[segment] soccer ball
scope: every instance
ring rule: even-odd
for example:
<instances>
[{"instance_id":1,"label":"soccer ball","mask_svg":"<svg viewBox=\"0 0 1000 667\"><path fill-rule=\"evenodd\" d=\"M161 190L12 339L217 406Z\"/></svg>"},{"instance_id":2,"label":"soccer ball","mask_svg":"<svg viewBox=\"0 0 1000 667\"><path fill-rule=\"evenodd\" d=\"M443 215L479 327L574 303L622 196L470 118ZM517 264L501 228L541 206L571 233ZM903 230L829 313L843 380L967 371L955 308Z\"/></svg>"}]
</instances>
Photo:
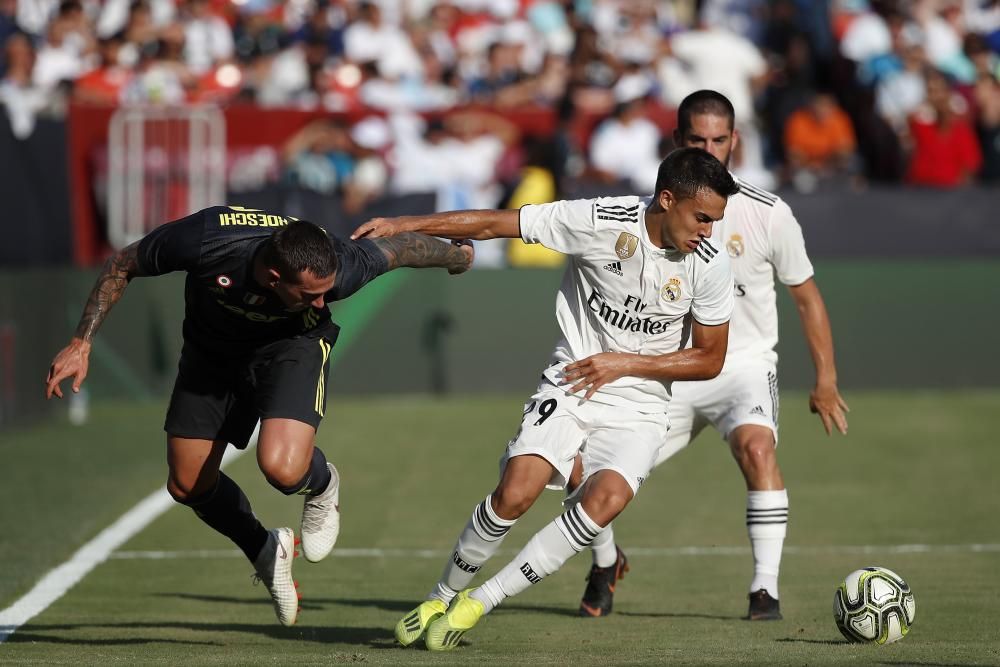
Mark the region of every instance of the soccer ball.
<instances>
[{"instance_id":1,"label":"soccer ball","mask_svg":"<svg viewBox=\"0 0 1000 667\"><path fill-rule=\"evenodd\" d=\"M841 632L850 642L883 644L895 642L903 638L909 631L915 616L915 601L909 585L895 573L883 567L868 567L850 573L835 591L833 606L834 619Z\"/></svg>"}]
</instances>

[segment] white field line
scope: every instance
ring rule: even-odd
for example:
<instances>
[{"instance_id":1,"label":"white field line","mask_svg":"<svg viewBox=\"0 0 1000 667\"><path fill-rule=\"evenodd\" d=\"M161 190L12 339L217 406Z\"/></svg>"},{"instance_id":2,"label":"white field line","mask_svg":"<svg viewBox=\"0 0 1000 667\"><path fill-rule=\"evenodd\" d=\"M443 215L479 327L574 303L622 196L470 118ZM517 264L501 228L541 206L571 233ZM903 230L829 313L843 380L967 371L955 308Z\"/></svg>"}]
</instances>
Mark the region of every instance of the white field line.
<instances>
[{"instance_id":1,"label":"white field line","mask_svg":"<svg viewBox=\"0 0 1000 667\"><path fill-rule=\"evenodd\" d=\"M1000 553L1000 544L958 544L954 545L902 544L895 545L785 546L782 553L789 555L823 555L834 554L867 555L972 553ZM632 547L628 549L628 555L662 557L707 556L743 556L751 554L749 547L724 546L685 546L664 548ZM438 549L374 548L335 548L330 557L349 558L427 558L434 559L447 557L451 552ZM156 551L119 551L111 554L110 559L132 560L137 559L189 559L244 558L242 552L236 549L218 550ZM518 550L502 549L497 554L514 555Z\"/></svg>"},{"instance_id":2,"label":"white field line","mask_svg":"<svg viewBox=\"0 0 1000 667\"><path fill-rule=\"evenodd\" d=\"M21 626L43 611L61 597L93 569L108 559L116 549L142 530L174 504L164 486L145 498L73 554L69 560L47 573L31 590L5 609L0 610L0 643L2 643ZM251 449L256 441L256 431L249 447L243 450L228 448L222 462L223 467Z\"/></svg>"}]
</instances>

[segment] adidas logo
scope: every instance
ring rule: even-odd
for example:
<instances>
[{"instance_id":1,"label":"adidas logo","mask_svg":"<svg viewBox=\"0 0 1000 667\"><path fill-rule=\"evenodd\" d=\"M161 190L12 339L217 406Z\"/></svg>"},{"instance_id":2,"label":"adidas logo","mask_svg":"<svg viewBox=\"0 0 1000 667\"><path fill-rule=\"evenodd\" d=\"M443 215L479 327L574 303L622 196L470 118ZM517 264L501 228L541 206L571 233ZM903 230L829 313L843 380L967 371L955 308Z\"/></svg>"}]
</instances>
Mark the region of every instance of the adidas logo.
<instances>
[{"instance_id":1,"label":"adidas logo","mask_svg":"<svg viewBox=\"0 0 1000 667\"><path fill-rule=\"evenodd\" d=\"M620 261L615 261L604 266L604 271L605 270L620 276L624 276L623 275L622 269Z\"/></svg>"},{"instance_id":2,"label":"adidas logo","mask_svg":"<svg viewBox=\"0 0 1000 667\"><path fill-rule=\"evenodd\" d=\"M750 412L751 415L758 415L763 417L766 416L762 406L756 405Z\"/></svg>"}]
</instances>

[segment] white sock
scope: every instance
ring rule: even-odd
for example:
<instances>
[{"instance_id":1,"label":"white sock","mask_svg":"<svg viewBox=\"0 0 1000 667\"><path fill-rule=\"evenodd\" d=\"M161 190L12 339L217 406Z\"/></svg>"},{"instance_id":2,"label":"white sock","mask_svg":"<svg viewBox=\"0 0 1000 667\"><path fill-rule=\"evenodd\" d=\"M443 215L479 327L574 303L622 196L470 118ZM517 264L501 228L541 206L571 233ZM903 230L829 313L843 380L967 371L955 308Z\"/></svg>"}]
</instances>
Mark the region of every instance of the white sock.
<instances>
[{"instance_id":1,"label":"white sock","mask_svg":"<svg viewBox=\"0 0 1000 667\"><path fill-rule=\"evenodd\" d=\"M591 544L593 561L594 565L603 568L612 567L617 561L617 549L614 541L613 524L608 524L594 539Z\"/></svg>"},{"instance_id":2,"label":"white sock","mask_svg":"<svg viewBox=\"0 0 1000 667\"><path fill-rule=\"evenodd\" d=\"M574 505L534 535L520 553L498 573L469 595L482 602L487 613L508 597L516 595L556 571L571 557L589 545L602 529L586 513L580 505Z\"/></svg>"},{"instance_id":3,"label":"white sock","mask_svg":"<svg viewBox=\"0 0 1000 667\"><path fill-rule=\"evenodd\" d=\"M510 520L500 518L491 507L491 495L477 505L470 519L461 533L439 581L429 595L429 599L439 599L448 605L457 593L466 588L485 562L497 551L511 527L516 523L516 519Z\"/></svg>"},{"instance_id":4,"label":"white sock","mask_svg":"<svg viewBox=\"0 0 1000 667\"><path fill-rule=\"evenodd\" d=\"M778 599L778 578L783 544L786 534L788 518L788 497L786 489L778 491L749 491L747 497L746 521L754 559L754 574L750 587L750 593L764 588L773 598Z\"/></svg>"}]
</instances>

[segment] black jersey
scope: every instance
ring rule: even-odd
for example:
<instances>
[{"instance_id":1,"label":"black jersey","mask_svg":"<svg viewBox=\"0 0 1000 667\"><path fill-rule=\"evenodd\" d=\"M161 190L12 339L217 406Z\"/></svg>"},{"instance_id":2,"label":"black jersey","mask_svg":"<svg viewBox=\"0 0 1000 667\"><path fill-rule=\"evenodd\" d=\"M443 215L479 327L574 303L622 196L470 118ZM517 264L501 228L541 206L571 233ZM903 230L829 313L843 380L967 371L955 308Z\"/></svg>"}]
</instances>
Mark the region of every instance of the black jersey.
<instances>
[{"instance_id":1,"label":"black jersey","mask_svg":"<svg viewBox=\"0 0 1000 667\"><path fill-rule=\"evenodd\" d=\"M219 206L208 208L157 228L138 243L138 264L145 275L159 275L178 270L186 270L184 340L204 350L228 356L238 356L280 339L302 335L335 337L338 327L332 322L328 306L290 312L275 294L256 282L253 276L253 261L256 253L275 230L291 222L293 218L261 210ZM337 258L337 267L334 286L326 295L327 302L346 298L389 268L384 254L369 240L350 241L331 237Z\"/></svg>"}]
</instances>

